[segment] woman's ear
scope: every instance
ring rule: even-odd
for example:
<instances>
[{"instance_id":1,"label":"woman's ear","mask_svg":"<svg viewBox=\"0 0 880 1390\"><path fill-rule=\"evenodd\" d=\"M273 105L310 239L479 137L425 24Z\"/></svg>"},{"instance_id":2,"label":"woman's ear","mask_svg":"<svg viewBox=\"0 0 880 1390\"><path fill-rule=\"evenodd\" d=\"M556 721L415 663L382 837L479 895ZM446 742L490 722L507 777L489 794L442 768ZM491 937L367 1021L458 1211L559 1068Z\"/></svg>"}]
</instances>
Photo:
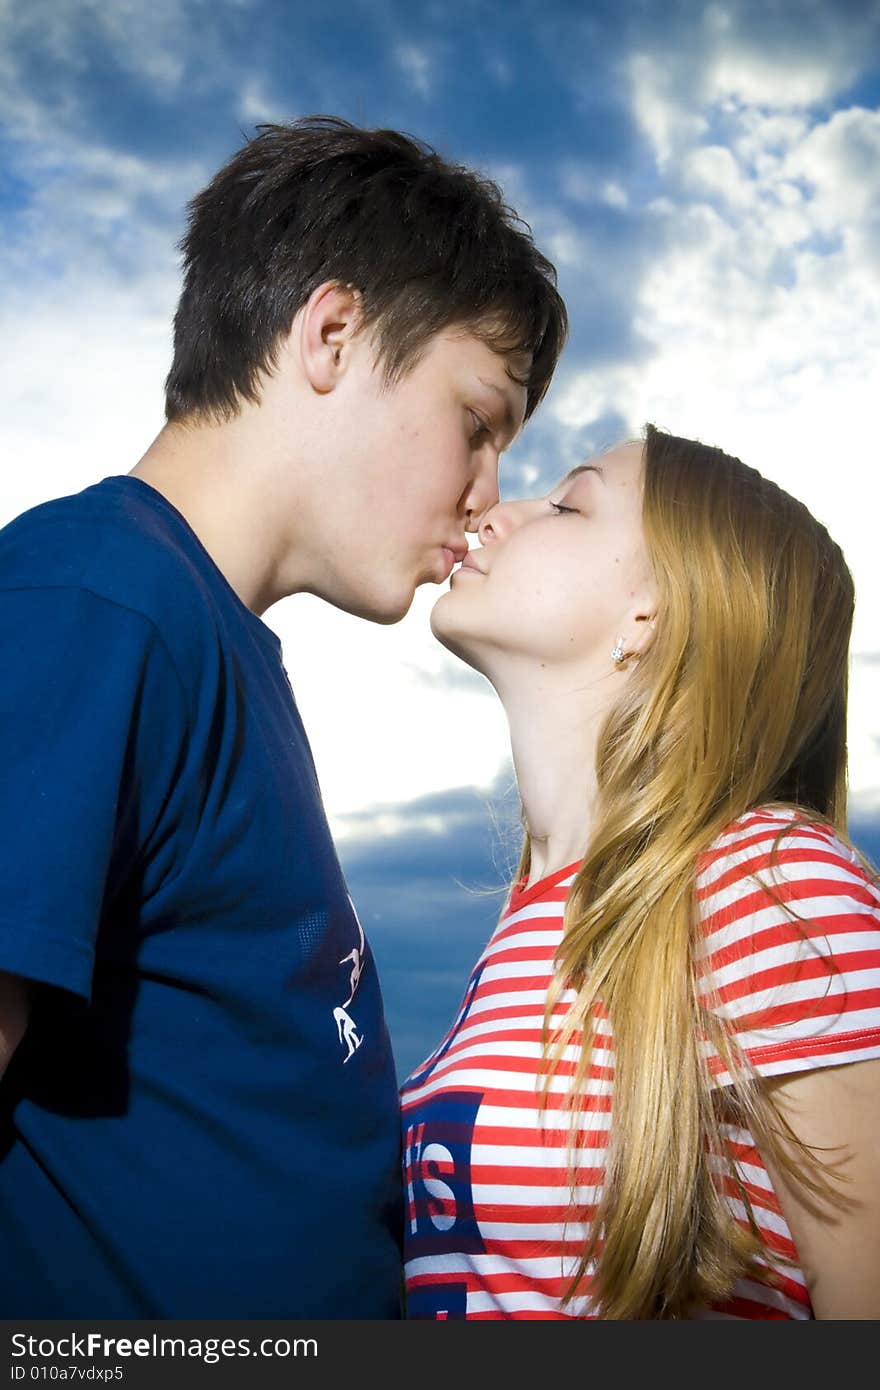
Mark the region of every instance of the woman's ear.
<instances>
[{"instance_id":1,"label":"woman's ear","mask_svg":"<svg viewBox=\"0 0 880 1390\"><path fill-rule=\"evenodd\" d=\"M654 640L656 631L656 604L652 601L642 603L632 610L625 627L625 635L623 641L624 650L627 658L640 658L647 654Z\"/></svg>"}]
</instances>

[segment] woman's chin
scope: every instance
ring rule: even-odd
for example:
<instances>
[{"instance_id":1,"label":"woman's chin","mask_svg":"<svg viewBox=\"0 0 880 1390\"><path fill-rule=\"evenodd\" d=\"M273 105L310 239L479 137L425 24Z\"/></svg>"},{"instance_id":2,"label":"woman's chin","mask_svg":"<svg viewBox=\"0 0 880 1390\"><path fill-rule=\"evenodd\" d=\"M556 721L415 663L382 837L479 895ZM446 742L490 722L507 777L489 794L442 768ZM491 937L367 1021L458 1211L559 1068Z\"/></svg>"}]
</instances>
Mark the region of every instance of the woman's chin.
<instances>
[{"instance_id":1,"label":"woman's chin","mask_svg":"<svg viewBox=\"0 0 880 1390\"><path fill-rule=\"evenodd\" d=\"M431 614L430 624L432 633L441 644L454 655L467 664L477 670L481 670L477 653L477 644L471 641L466 633L462 632L456 624L445 621L442 599L435 604Z\"/></svg>"}]
</instances>

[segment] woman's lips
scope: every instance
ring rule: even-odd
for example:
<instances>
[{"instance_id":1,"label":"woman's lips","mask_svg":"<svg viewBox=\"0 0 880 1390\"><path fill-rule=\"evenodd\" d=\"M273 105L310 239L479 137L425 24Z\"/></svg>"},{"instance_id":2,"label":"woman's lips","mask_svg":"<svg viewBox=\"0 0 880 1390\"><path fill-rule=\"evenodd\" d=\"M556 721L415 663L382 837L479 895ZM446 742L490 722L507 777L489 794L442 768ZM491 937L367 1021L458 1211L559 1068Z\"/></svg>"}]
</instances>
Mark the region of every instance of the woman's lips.
<instances>
[{"instance_id":1,"label":"woman's lips","mask_svg":"<svg viewBox=\"0 0 880 1390\"><path fill-rule=\"evenodd\" d=\"M482 575L486 572L480 568L468 555L463 560L459 572L467 572Z\"/></svg>"},{"instance_id":2,"label":"woman's lips","mask_svg":"<svg viewBox=\"0 0 880 1390\"><path fill-rule=\"evenodd\" d=\"M441 583L463 571L481 575L485 573L481 568L472 561L468 552L454 551L448 547L441 547L444 563L444 568ZM455 570L457 563L461 560L459 567Z\"/></svg>"}]
</instances>

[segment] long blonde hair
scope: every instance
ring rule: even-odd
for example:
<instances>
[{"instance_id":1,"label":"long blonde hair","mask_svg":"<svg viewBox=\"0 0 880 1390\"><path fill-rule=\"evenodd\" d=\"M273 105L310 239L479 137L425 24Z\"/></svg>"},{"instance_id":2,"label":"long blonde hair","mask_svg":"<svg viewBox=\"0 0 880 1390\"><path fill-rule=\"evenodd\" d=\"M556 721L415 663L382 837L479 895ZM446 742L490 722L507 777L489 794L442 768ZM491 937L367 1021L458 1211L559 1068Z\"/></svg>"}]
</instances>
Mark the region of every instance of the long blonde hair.
<instances>
[{"instance_id":1,"label":"long blonde hair","mask_svg":"<svg viewBox=\"0 0 880 1390\"><path fill-rule=\"evenodd\" d=\"M832 825L846 841L846 726L848 650L854 603L853 583L841 551L806 507L754 470L721 451L647 427L644 450L643 529L660 596L655 638L600 733L597 752L598 807L591 842L569 894L545 1019L545 1090L575 1032L582 1038L571 1095L584 1094L598 1010L610 1017L614 1049L614 1097L604 1188L569 1296L573 1296L592 1261L590 1295L605 1318L677 1318L721 1297L766 1254L754 1219L738 1225L710 1166L709 1153L723 1154L720 1102L698 1043L701 1034L714 1044L734 1079L725 1104L778 1166L814 1198L835 1201L828 1166L798 1141L754 1076L729 1031L700 998L696 968L697 920L694 887L698 857L730 823L751 809L769 804L798 808L803 818ZM569 987L577 994L562 1026L550 1027L560 996ZM750 1199L732 1158L728 1169L751 1219ZM572 1153L585 1116L573 1104ZM529 873L528 839L518 874Z\"/></svg>"}]
</instances>

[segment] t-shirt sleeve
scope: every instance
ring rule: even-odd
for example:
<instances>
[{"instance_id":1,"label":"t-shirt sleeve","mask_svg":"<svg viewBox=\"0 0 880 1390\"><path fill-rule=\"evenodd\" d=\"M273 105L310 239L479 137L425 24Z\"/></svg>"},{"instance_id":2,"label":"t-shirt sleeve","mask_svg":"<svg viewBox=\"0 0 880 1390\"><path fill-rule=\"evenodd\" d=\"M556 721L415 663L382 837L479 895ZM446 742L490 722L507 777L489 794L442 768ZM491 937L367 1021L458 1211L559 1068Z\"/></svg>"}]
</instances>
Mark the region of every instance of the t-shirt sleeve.
<instances>
[{"instance_id":1,"label":"t-shirt sleeve","mask_svg":"<svg viewBox=\"0 0 880 1390\"><path fill-rule=\"evenodd\" d=\"M771 1076L880 1057L880 891L851 851L830 829L791 821L773 853L774 839L785 822L767 816L742 830L704 858L696 881L701 932L696 960L703 1004L732 1032L758 1075ZM732 1078L708 1037L702 1042L711 1073L719 1086L729 1085Z\"/></svg>"},{"instance_id":2,"label":"t-shirt sleeve","mask_svg":"<svg viewBox=\"0 0 880 1390\"><path fill-rule=\"evenodd\" d=\"M180 680L155 627L147 618L82 588L0 589L0 969L89 998L97 936L109 883L123 881L127 866L119 858L132 859L161 817L187 738L185 697Z\"/></svg>"}]
</instances>

